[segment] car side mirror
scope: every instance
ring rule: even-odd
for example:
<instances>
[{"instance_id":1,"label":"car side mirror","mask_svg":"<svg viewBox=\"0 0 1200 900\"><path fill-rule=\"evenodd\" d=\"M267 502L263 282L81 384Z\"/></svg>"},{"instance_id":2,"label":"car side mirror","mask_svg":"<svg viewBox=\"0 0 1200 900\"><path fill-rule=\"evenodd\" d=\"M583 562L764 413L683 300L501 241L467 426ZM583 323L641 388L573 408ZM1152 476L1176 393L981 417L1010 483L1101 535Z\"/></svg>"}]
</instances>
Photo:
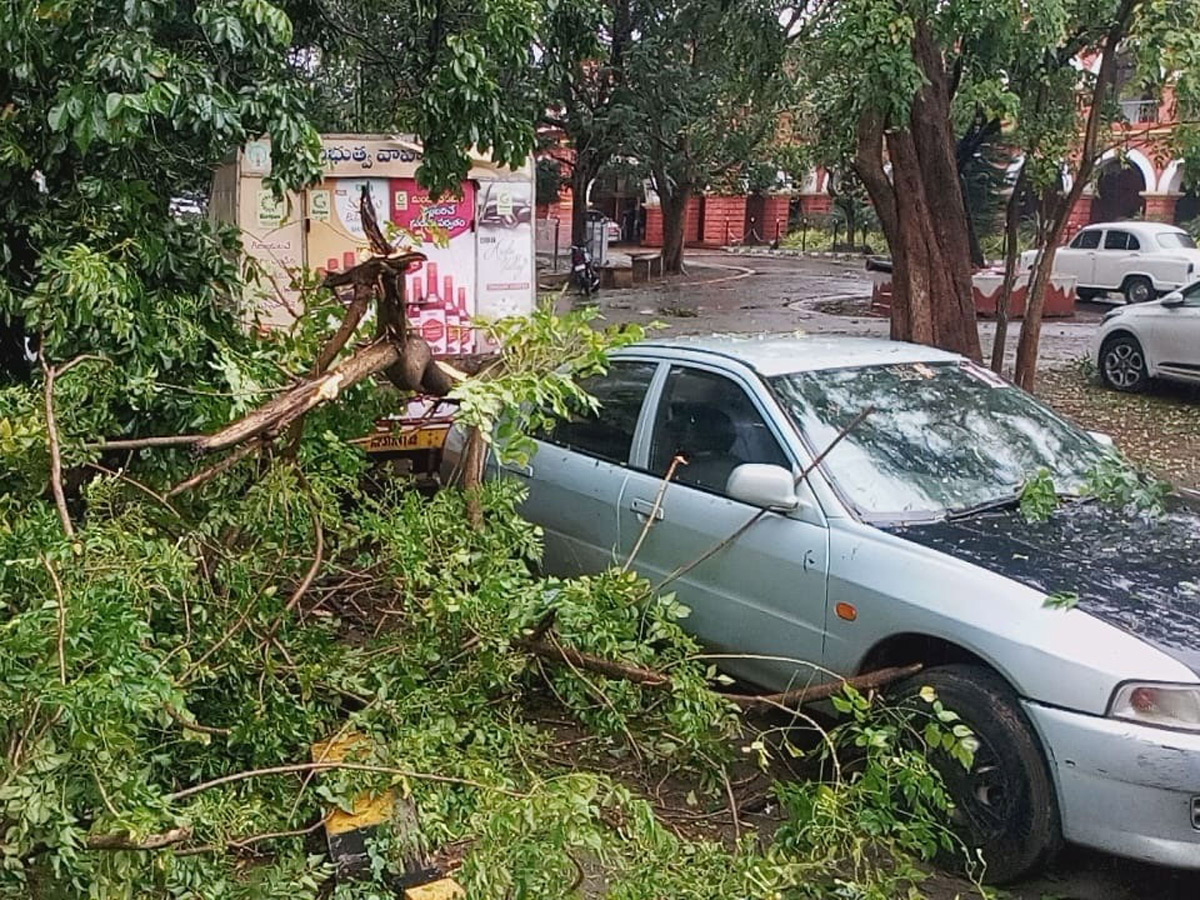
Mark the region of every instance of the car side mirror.
<instances>
[{"instance_id":1,"label":"car side mirror","mask_svg":"<svg viewBox=\"0 0 1200 900\"><path fill-rule=\"evenodd\" d=\"M1184 305L1185 299L1182 293L1178 291L1174 291L1164 296L1161 301L1162 306L1168 308L1176 308Z\"/></svg>"},{"instance_id":2,"label":"car side mirror","mask_svg":"<svg viewBox=\"0 0 1200 900\"><path fill-rule=\"evenodd\" d=\"M789 470L777 465L748 463L737 466L728 478L725 491L731 498L756 507L780 511L789 511L797 509L801 503L796 491L795 477Z\"/></svg>"}]
</instances>

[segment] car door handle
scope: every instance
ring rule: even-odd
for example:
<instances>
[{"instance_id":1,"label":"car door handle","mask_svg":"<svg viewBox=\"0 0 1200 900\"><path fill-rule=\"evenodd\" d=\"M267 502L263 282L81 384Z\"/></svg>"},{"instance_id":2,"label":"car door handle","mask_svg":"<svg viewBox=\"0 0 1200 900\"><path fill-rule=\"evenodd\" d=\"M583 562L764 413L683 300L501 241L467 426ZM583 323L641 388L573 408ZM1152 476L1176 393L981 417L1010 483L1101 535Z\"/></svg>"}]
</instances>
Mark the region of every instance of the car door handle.
<instances>
[{"instance_id":1,"label":"car door handle","mask_svg":"<svg viewBox=\"0 0 1200 900\"><path fill-rule=\"evenodd\" d=\"M640 498L633 499L630 505L631 510L640 516L648 517L652 516L656 521L660 521L664 519L662 507L656 508L652 502Z\"/></svg>"}]
</instances>

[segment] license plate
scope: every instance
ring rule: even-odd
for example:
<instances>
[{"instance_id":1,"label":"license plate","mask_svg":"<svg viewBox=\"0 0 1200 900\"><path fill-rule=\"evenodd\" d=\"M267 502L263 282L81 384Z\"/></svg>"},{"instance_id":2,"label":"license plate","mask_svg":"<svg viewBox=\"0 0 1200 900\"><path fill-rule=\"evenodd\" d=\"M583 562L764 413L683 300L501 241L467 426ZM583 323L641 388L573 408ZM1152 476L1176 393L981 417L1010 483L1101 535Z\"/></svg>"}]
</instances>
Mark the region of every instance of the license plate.
<instances>
[{"instance_id":1,"label":"license plate","mask_svg":"<svg viewBox=\"0 0 1200 900\"><path fill-rule=\"evenodd\" d=\"M443 447L449 429L444 427L438 428L419 428L372 435L367 442L366 448L368 452L379 452L383 451L439 449Z\"/></svg>"}]
</instances>

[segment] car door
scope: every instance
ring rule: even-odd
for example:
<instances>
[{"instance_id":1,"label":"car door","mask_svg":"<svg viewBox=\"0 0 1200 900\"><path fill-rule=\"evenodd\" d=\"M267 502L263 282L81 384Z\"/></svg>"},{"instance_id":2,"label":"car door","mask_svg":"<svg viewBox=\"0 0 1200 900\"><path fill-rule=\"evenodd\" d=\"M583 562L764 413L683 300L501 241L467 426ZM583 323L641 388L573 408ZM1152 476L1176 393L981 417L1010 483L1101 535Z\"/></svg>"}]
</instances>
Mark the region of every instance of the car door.
<instances>
[{"instance_id":1,"label":"car door","mask_svg":"<svg viewBox=\"0 0 1200 900\"><path fill-rule=\"evenodd\" d=\"M626 478L633 442L646 397L658 364L652 361L622 360L612 362L606 374L583 380L581 384L599 403L599 413L580 414L561 422L537 440L537 450L528 465L502 466L507 474L519 477L528 484L528 496L522 508L523 516L544 528L544 567L549 574L570 576L601 571L612 563L617 550L617 503Z\"/></svg>"},{"instance_id":2,"label":"car door","mask_svg":"<svg viewBox=\"0 0 1200 900\"><path fill-rule=\"evenodd\" d=\"M1094 286L1094 270L1097 251L1103 232L1099 229L1085 229L1078 234L1067 247L1061 248L1056 255L1054 268L1056 274L1075 277L1079 286Z\"/></svg>"},{"instance_id":3,"label":"car door","mask_svg":"<svg viewBox=\"0 0 1200 900\"><path fill-rule=\"evenodd\" d=\"M1095 256L1094 280L1097 285L1109 289L1118 289L1122 284L1126 274L1132 266L1131 247L1138 248L1137 238L1128 231L1110 228L1106 230L1101 248Z\"/></svg>"},{"instance_id":4,"label":"car door","mask_svg":"<svg viewBox=\"0 0 1200 900\"><path fill-rule=\"evenodd\" d=\"M663 378L654 414L635 454L638 464L626 480L618 511L621 556L625 560L638 544L634 567L657 585L678 569L696 562L740 529L761 510L728 497L724 488L732 470L742 463L776 464L794 471L798 460L789 457L780 438L782 414L770 399L747 389L751 384L719 371L692 364L672 364ZM822 663L829 539L823 516L805 484L801 486L802 508L787 514L769 512L733 542L667 585L692 612L683 625L715 653L732 655L717 662L722 668L745 680L779 689L820 676L812 666L797 662ZM676 455L686 460L663 490L664 477Z\"/></svg>"},{"instance_id":5,"label":"car door","mask_svg":"<svg viewBox=\"0 0 1200 900\"><path fill-rule=\"evenodd\" d=\"M1153 326L1146 350L1154 361L1160 374L1190 381L1200 381L1200 281L1183 290L1184 302L1182 306L1166 307L1158 305L1153 314Z\"/></svg>"}]
</instances>

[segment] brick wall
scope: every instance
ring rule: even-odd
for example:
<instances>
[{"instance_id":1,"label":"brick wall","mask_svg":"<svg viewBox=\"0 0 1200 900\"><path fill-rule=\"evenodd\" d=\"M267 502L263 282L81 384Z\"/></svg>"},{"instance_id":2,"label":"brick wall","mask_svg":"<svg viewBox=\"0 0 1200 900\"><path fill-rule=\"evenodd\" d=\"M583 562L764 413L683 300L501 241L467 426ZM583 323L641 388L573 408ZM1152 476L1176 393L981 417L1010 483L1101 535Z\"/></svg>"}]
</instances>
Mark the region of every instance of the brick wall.
<instances>
[{"instance_id":1,"label":"brick wall","mask_svg":"<svg viewBox=\"0 0 1200 900\"><path fill-rule=\"evenodd\" d=\"M771 194L764 197L762 220L758 225L759 233L764 241L770 242L787 234L789 211L791 196L784 194Z\"/></svg>"},{"instance_id":2,"label":"brick wall","mask_svg":"<svg viewBox=\"0 0 1200 900\"><path fill-rule=\"evenodd\" d=\"M703 199L702 229L699 236L702 244L709 246L719 246L742 242L746 211L746 195L707 195Z\"/></svg>"}]
</instances>

